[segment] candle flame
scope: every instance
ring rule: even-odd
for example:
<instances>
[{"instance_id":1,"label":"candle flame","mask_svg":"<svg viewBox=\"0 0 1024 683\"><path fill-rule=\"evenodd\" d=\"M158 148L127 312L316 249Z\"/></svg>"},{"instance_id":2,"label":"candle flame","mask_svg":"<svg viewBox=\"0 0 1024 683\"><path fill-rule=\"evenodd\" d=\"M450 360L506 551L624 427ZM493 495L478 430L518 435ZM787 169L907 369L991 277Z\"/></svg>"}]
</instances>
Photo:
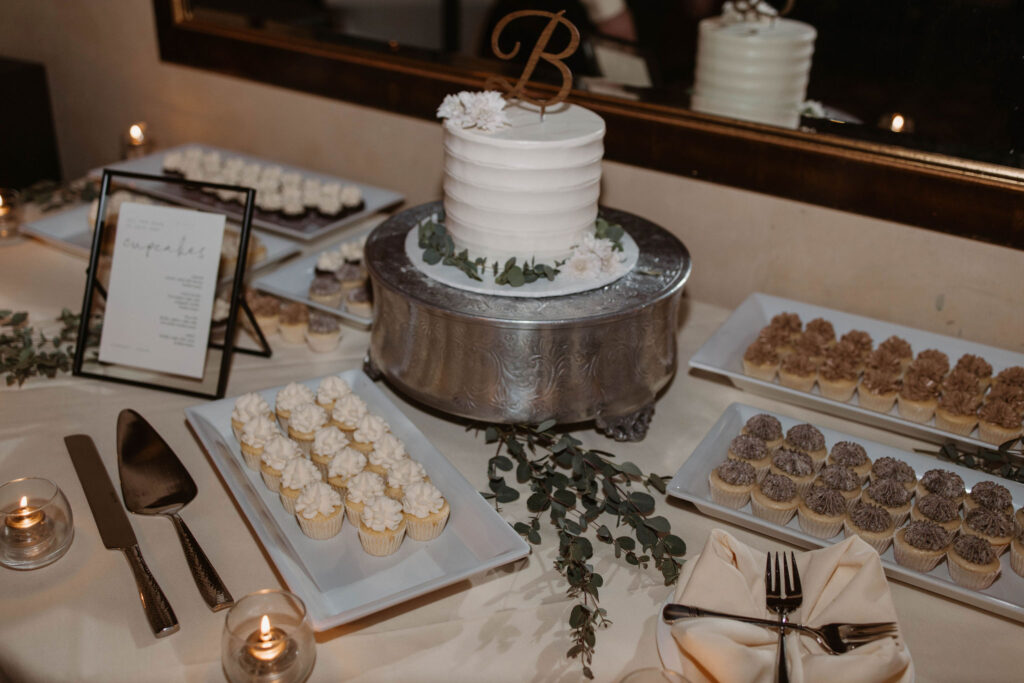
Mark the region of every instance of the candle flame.
<instances>
[{"instance_id":1,"label":"candle flame","mask_svg":"<svg viewBox=\"0 0 1024 683\"><path fill-rule=\"evenodd\" d=\"M1 208L4 204L4 200L2 195L0 195L0 206Z\"/></svg>"},{"instance_id":2,"label":"candle flame","mask_svg":"<svg viewBox=\"0 0 1024 683\"><path fill-rule=\"evenodd\" d=\"M27 496L22 496L20 500L19 507L22 508L26 508L28 505L28 501Z\"/></svg>"},{"instance_id":3,"label":"candle flame","mask_svg":"<svg viewBox=\"0 0 1024 683\"><path fill-rule=\"evenodd\" d=\"M137 143L141 143L144 139L144 133L141 125L137 123L131 125L129 131L129 135L133 142Z\"/></svg>"},{"instance_id":4,"label":"candle flame","mask_svg":"<svg viewBox=\"0 0 1024 683\"><path fill-rule=\"evenodd\" d=\"M897 113L893 115L890 126L890 129L894 132L900 132L904 129L905 123L905 118L901 115Z\"/></svg>"},{"instance_id":5,"label":"candle flame","mask_svg":"<svg viewBox=\"0 0 1024 683\"><path fill-rule=\"evenodd\" d=\"M260 639L265 642L271 638L270 628L270 624L268 615L263 615L261 619L260 626Z\"/></svg>"}]
</instances>

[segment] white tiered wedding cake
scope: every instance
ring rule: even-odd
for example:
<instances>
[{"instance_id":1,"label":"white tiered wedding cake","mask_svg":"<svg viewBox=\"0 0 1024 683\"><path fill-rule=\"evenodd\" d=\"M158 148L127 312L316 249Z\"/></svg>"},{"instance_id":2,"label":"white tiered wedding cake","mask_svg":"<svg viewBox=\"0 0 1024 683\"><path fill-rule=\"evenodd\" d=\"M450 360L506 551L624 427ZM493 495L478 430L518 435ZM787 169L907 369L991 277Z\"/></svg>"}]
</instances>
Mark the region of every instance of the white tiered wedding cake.
<instances>
[{"instance_id":1,"label":"white tiered wedding cake","mask_svg":"<svg viewBox=\"0 0 1024 683\"><path fill-rule=\"evenodd\" d=\"M813 27L805 23L749 11L742 13L726 2L721 16L700 21L694 91L690 106L696 111L791 128L798 127L801 107L805 99L816 33ZM755 3L762 12L768 7Z\"/></svg>"}]
</instances>

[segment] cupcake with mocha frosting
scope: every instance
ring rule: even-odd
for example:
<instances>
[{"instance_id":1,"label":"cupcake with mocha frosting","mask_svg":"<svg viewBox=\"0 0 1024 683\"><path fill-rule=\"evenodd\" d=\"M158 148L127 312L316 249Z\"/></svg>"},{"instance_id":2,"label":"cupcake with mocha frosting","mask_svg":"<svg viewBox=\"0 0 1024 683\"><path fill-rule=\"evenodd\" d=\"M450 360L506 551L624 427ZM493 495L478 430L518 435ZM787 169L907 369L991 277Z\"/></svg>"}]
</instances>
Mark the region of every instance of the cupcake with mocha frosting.
<instances>
[{"instance_id":1,"label":"cupcake with mocha frosting","mask_svg":"<svg viewBox=\"0 0 1024 683\"><path fill-rule=\"evenodd\" d=\"M1007 384L1000 384L992 386L985 398L986 403L995 402L1003 402L1009 405L1018 414L1024 414L1024 387L1019 387Z\"/></svg>"},{"instance_id":2,"label":"cupcake with mocha frosting","mask_svg":"<svg viewBox=\"0 0 1024 683\"><path fill-rule=\"evenodd\" d=\"M313 403L306 403L295 408L290 414L288 428L288 435L300 448L304 456L309 457L317 431L327 425L328 416L324 409Z\"/></svg>"},{"instance_id":3,"label":"cupcake with mocha frosting","mask_svg":"<svg viewBox=\"0 0 1024 683\"><path fill-rule=\"evenodd\" d=\"M365 501L377 496L383 496L386 487L383 478L378 474L364 470L349 479L346 486L346 494L344 502L347 515L354 524L358 523Z\"/></svg>"},{"instance_id":4,"label":"cupcake with mocha frosting","mask_svg":"<svg viewBox=\"0 0 1024 683\"><path fill-rule=\"evenodd\" d=\"M759 481L768 470L770 464L771 454L764 441L754 436L747 434L740 434L731 440L728 449L727 458L744 461L752 465L757 472Z\"/></svg>"},{"instance_id":5,"label":"cupcake with mocha frosting","mask_svg":"<svg viewBox=\"0 0 1024 683\"><path fill-rule=\"evenodd\" d=\"M977 507L982 507L1002 514L1008 517L1013 516L1013 504L1012 495L1008 488L993 481L986 480L974 484L964 501L965 509L969 511Z\"/></svg>"},{"instance_id":6,"label":"cupcake with mocha frosting","mask_svg":"<svg viewBox=\"0 0 1024 683\"><path fill-rule=\"evenodd\" d=\"M757 472L749 462L737 459L728 458L721 464L712 470L709 476L709 488L712 501L737 510L750 501L750 494L757 482Z\"/></svg>"},{"instance_id":7,"label":"cupcake with mocha frosting","mask_svg":"<svg viewBox=\"0 0 1024 683\"><path fill-rule=\"evenodd\" d=\"M310 318L306 333L306 341L309 348L313 351L319 353L328 353L337 347L341 337L340 324L336 316L315 311L310 314Z\"/></svg>"},{"instance_id":8,"label":"cupcake with mocha frosting","mask_svg":"<svg viewBox=\"0 0 1024 683\"><path fill-rule=\"evenodd\" d=\"M940 381L949 371L950 367L948 356L943 352L936 349L928 349L919 352L912 364L912 366Z\"/></svg>"},{"instance_id":9,"label":"cupcake with mocha frosting","mask_svg":"<svg viewBox=\"0 0 1024 683\"><path fill-rule=\"evenodd\" d=\"M880 479L868 485L863 492L861 497L863 501L877 505L886 510L893 518L896 527L901 526L909 514L911 507L911 499L913 494L898 482L890 479Z\"/></svg>"},{"instance_id":10,"label":"cupcake with mocha frosting","mask_svg":"<svg viewBox=\"0 0 1024 683\"><path fill-rule=\"evenodd\" d=\"M958 360L953 370L954 373L963 371L968 373L977 378L982 389L983 390L989 386L992 380L993 368L984 358L973 354L965 353Z\"/></svg>"},{"instance_id":11,"label":"cupcake with mocha frosting","mask_svg":"<svg viewBox=\"0 0 1024 683\"><path fill-rule=\"evenodd\" d=\"M973 430L978 421L976 412L981 402L980 398L976 394L965 391L943 391L937 405L935 415L935 426L939 429L961 435L967 435Z\"/></svg>"},{"instance_id":12,"label":"cupcake with mocha frosting","mask_svg":"<svg viewBox=\"0 0 1024 683\"><path fill-rule=\"evenodd\" d=\"M897 357L904 372L913 360L913 353L912 348L909 342L899 336L893 335L888 338L880 344L878 348Z\"/></svg>"},{"instance_id":13,"label":"cupcake with mocha frosting","mask_svg":"<svg viewBox=\"0 0 1024 683\"><path fill-rule=\"evenodd\" d=\"M407 525L407 533L410 538L419 541L426 541L434 539L442 532L450 514L450 506L441 493L433 484L425 481L409 484L404 490L401 502Z\"/></svg>"},{"instance_id":14,"label":"cupcake with mocha frosting","mask_svg":"<svg viewBox=\"0 0 1024 683\"><path fill-rule=\"evenodd\" d=\"M246 465L254 470L259 470L262 455L265 445L272 437L280 434L276 422L264 415L260 415L246 422L241 431L240 440L240 448Z\"/></svg>"},{"instance_id":15,"label":"cupcake with mocha frosting","mask_svg":"<svg viewBox=\"0 0 1024 683\"><path fill-rule=\"evenodd\" d=\"M281 306L279 321L279 330L281 338L289 344L303 344L308 326L309 314L308 308L303 304L296 302L289 302Z\"/></svg>"},{"instance_id":16,"label":"cupcake with mocha frosting","mask_svg":"<svg viewBox=\"0 0 1024 683\"><path fill-rule=\"evenodd\" d=\"M288 421L293 410L301 405L314 403L315 398L312 390L303 384L292 382L277 393L275 400L275 413L282 430L288 430Z\"/></svg>"},{"instance_id":17,"label":"cupcake with mocha frosting","mask_svg":"<svg viewBox=\"0 0 1024 683\"><path fill-rule=\"evenodd\" d=\"M398 550L406 533L407 523L400 501L381 495L367 500L361 512L359 519L358 535L364 550L374 556L389 556Z\"/></svg>"},{"instance_id":18,"label":"cupcake with mocha frosting","mask_svg":"<svg viewBox=\"0 0 1024 683\"><path fill-rule=\"evenodd\" d=\"M926 520L935 522L951 533L958 531L962 523L962 519L959 514L959 507L954 501L939 494L929 494L922 496L918 496L911 510L911 520Z\"/></svg>"},{"instance_id":19,"label":"cupcake with mocha frosting","mask_svg":"<svg viewBox=\"0 0 1024 683\"><path fill-rule=\"evenodd\" d=\"M803 452L787 448L783 446L775 450L772 454L769 468L769 472L784 475L790 478L797 487L797 491L800 496L809 488L815 477L817 465L809 455Z\"/></svg>"},{"instance_id":20,"label":"cupcake with mocha frosting","mask_svg":"<svg viewBox=\"0 0 1024 683\"><path fill-rule=\"evenodd\" d=\"M340 304L343 296L341 284L333 275L315 275L309 287L308 294L310 300L319 304L333 308L337 308Z\"/></svg>"},{"instance_id":21,"label":"cupcake with mocha frosting","mask_svg":"<svg viewBox=\"0 0 1024 683\"><path fill-rule=\"evenodd\" d=\"M326 483L318 481L312 483L304 488L295 502L295 516L303 533L308 537L319 540L325 540L338 534L343 526L344 512L340 495Z\"/></svg>"},{"instance_id":22,"label":"cupcake with mocha frosting","mask_svg":"<svg viewBox=\"0 0 1024 683\"><path fill-rule=\"evenodd\" d=\"M285 509L291 514L295 514L295 504L303 489L308 485L323 480L319 469L310 461L304 458L295 458L288 461L283 468L279 493L280 500Z\"/></svg>"},{"instance_id":23,"label":"cupcake with mocha frosting","mask_svg":"<svg viewBox=\"0 0 1024 683\"><path fill-rule=\"evenodd\" d=\"M988 542L977 536L966 534L961 534L954 541L947 554L948 567L951 578L959 585L975 590L982 590L992 585L1000 571L1000 563L997 555Z\"/></svg>"},{"instance_id":24,"label":"cupcake with mocha frosting","mask_svg":"<svg viewBox=\"0 0 1024 683\"><path fill-rule=\"evenodd\" d=\"M786 433L784 444L790 448L803 451L809 455L819 464L825 460L827 454L824 436L814 425L803 423L790 428Z\"/></svg>"},{"instance_id":25,"label":"cupcake with mocha frosting","mask_svg":"<svg viewBox=\"0 0 1024 683\"><path fill-rule=\"evenodd\" d=\"M1022 432L1022 412L1006 401L989 399L978 411L979 423L979 437L985 442L998 445L1020 437Z\"/></svg>"},{"instance_id":26,"label":"cupcake with mocha frosting","mask_svg":"<svg viewBox=\"0 0 1024 683\"><path fill-rule=\"evenodd\" d=\"M769 382L773 380L780 367L780 355L776 347L767 341L758 339L747 347L742 358L743 372L748 375Z\"/></svg>"},{"instance_id":27,"label":"cupcake with mocha frosting","mask_svg":"<svg viewBox=\"0 0 1024 683\"><path fill-rule=\"evenodd\" d=\"M795 338L788 332L780 328L773 327L769 325L761 329L758 334L756 341L766 345L773 349L780 359L794 351L793 343Z\"/></svg>"},{"instance_id":28,"label":"cupcake with mocha frosting","mask_svg":"<svg viewBox=\"0 0 1024 683\"><path fill-rule=\"evenodd\" d=\"M796 484L785 475L768 473L751 492L751 509L756 516L778 525L783 526L793 517L799 504Z\"/></svg>"},{"instance_id":29,"label":"cupcake with mocha frosting","mask_svg":"<svg viewBox=\"0 0 1024 683\"><path fill-rule=\"evenodd\" d=\"M890 374L883 371L869 368L862 375L858 389L858 400L861 407L878 412L887 413L891 410L902 388L902 381L898 374Z\"/></svg>"},{"instance_id":30,"label":"cupcake with mocha frosting","mask_svg":"<svg viewBox=\"0 0 1024 683\"><path fill-rule=\"evenodd\" d=\"M974 535L984 539L990 544L997 556L1007 549L1016 532L1016 526L1012 517L984 508L978 507L967 512L960 530L960 535Z\"/></svg>"},{"instance_id":31,"label":"cupcake with mocha frosting","mask_svg":"<svg viewBox=\"0 0 1024 683\"><path fill-rule=\"evenodd\" d=\"M818 385L822 395L826 398L844 402L848 401L853 395L858 383L859 374L857 365L845 355L829 353L818 370Z\"/></svg>"},{"instance_id":32,"label":"cupcake with mocha frosting","mask_svg":"<svg viewBox=\"0 0 1024 683\"><path fill-rule=\"evenodd\" d=\"M328 464L325 478L328 483L345 498L350 480L364 470L367 462L365 455L351 448L346 446L333 456Z\"/></svg>"},{"instance_id":33,"label":"cupcake with mocha frosting","mask_svg":"<svg viewBox=\"0 0 1024 683\"><path fill-rule=\"evenodd\" d=\"M350 439L358 424L360 419L368 413L368 406L357 394L351 393L337 399L331 413L331 424L346 432Z\"/></svg>"},{"instance_id":34,"label":"cupcake with mocha frosting","mask_svg":"<svg viewBox=\"0 0 1024 683\"><path fill-rule=\"evenodd\" d=\"M898 564L921 572L930 572L944 558L953 541L953 534L934 522L925 520L911 522L905 527L898 530L894 536L894 555Z\"/></svg>"},{"instance_id":35,"label":"cupcake with mocha frosting","mask_svg":"<svg viewBox=\"0 0 1024 683\"><path fill-rule=\"evenodd\" d=\"M1024 367L1018 366L1011 366L1004 369L998 373L993 381L997 385L1007 385L1024 388Z\"/></svg>"},{"instance_id":36,"label":"cupcake with mocha frosting","mask_svg":"<svg viewBox=\"0 0 1024 683\"><path fill-rule=\"evenodd\" d=\"M802 332L803 325L800 317L797 313L787 312L783 312L773 316L769 324L770 328L782 331L795 341Z\"/></svg>"},{"instance_id":37,"label":"cupcake with mocha frosting","mask_svg":"<svg viewBox=\"0 0 1024 683\"><path fill-rule=\"evenodd\" d=\"M885 456L875 460L869 473L870 480L875 481L879 479L894 479L910 491L915 490L917 483L916 473L910 465L903 461L889 456Z\"/></svg>"},{"instance_id":38,"label":"cupcake with mocha frosting","mask_svg":"<svg viewBox=\"0 0 1024 683\"><path fill-rule=\"evenodd\" d=\"M951 471L939 469L933 469L924 473L918 482L917 493L919 497L929 494L938 494L950 499L959 506L965 497L965 486L962 478L957 474Z\"/></svg>"},{"instance_id":39,"label":"cupcake with mocha frosting","mask_svg":"<svg viewBox=\"0 0 1024 683\"><path fill-rule=\"evenodd\" d=\"M814 335L820 338L826 346L833 346L836 342L836 335L832 323L823 318L819 317L808 322L805 327L804 333Z\"/></svg>"},{"instance_id":40,"label":"cupcake with mocha frosting","mask_svg":"<svg viewBox=\"0 0 1024 683\"><path fill-rule=\"evenodd\" d=\"M798 507L798 520L802 530L818 538L828 539L838 534L842 529L848 507L846 498L834 489L819 485L815 485L806 490Z\"/></svg>"},{"instance_id":41,"label":"cupcake with mocha frosting","mask_svg":"<svg viewBox=\"0 0 1024 683\"><path fill-rule=\"evenodd\" d=\"M899 376L902 374L903 368L899 358L894 354L880 347L868 355L865 364L865 372L868 370L876 370L888 375Z\"/></svg>"},{"instance_id":42,"label":"cupcake with mocha frosting","mask_svg":"<svg viewBox=\"0 0 1024 683\"><path fill-rule=\"evenodd\" d=\"M329 464L335 455L348 446L348 438L336 426L328 425L316 431L310 451L310 459L319 469L323 478L327 479L327 473Z\"/></svg>"},{"instance_id":43,"label":"cupcake with mocha frosting","mask_svg":"<svg viewBox=\"0 0 1024 683\"><path fill-rule=\"evenodd\" d=\"M868 478L872 463L863 446L855 442L849 441L839 441L834 444L828 457L828 462L852 469L860 478L862 484Z\"/></svg>"},{"instance_id":44,"label":"cupcake with mocha frosting","mask_svg":"<svg viewBox=\"0 0 1024 683\"><path fill-rule=\"evenodd\" d=\"M846 537L855 534L870 545L880 554L884 553L891 542L895 528L894 522L890 514L880 506L858 500L850 506L844 521L844 532Z\"/></svg>"},{"instance_id":45,"label":"cupcake with mocha frosting","mask_svg":"<svg viewBox=\"0 0 1024 683\"><path fill-rule=\"evenodd\" d=\"M277 332L279 327L279 320L281 303L276 297L260 294L254 291L246 292L246 301L260 331L265 338L271 336Z\"/></svg>"},{"instance_id":46,"label":"cupcake with mocha frosting","mask_svg":"<svg viewBox=\"0 0 1024 683\"><path fill-rule=\"evenodd\" d=\"M897 404L899 415L905 419L918 423L924 423L931 419L938 404L938 397L940 389L939 380L926 373L916 370L917 366L912 364L902 379L902 385L897 398Z\"/></svg>"},{"instance_id":47,"label":"cupcake with mocha frosting","mask_svg":"<svg viewBox=\"0 0 1024 683\"><path fill-rule=\"evenodd\" d=\"M837 464L827 464L819 471L816 483L836 490L850 503L860 498L862 482L860 476L850 468Z\"/></svg>"},{"instance_id":48,"label":"cupcake with mocha frosting","mask_svg":"<svg viewBox=\"0 0 1024 683\"><path fill-rule=\"evenodd\" d=\"M781 445L783 440L783 433L781 425L778 419L769 414L761 413L750 418L745 424L740 433L752 435L764 441L766 445L769 449L773 449Z\"/></svg>"},{"instance_id":49,"label":"cupcake with mocha frosting","mask_svg":"<svg viewBox=\"0 0 1024 683\"><path fill-rule=\"evenodd\" d=\"M984 392L984 388L979 380L975 375L964 369L955 369L944 377L941 383L941 391L943 395L952 392L965 392L980 399Z\"/></svg>"},{"instance_id":50,"label":"cupcake with mocha frosting","mask_svg":"<svg viewBox=\"0 0 1024 683\"><path fill-rule=\"evenodd\" d=\"M803 332L793 345L794 350L794 354L806 356L818 367L825 360L827 345L825 340L817 334L810 332Z\"/></svg>"},{"instance_id":51,"label":"cupcake with mocha frosting","mask_svg":"<svg viewBox=\"0 0 1024 683\"><path fill-rule=\"evenodd\" d=\"M867 332L860 330L850 330L840 338L839 344L847 344L853 347L857 352L860 362L864 363L873 349L873 339Z\"/></svg>"},{"instance_id":52,"label":"cupcake with mocha frosting","mask_svg":"<svg viewBox=\"0 0 1024 683\"><path fill-rule=\"evenodd\" d=\"M315 398L317 404L320 406L330 415L336 401L344 396L351 394L352 390L349 384L339 376L332 375L324 378L319 383Z\"/></svg>"},{"instance_id":53,"label":"cupcake with mocha frosting","mask_svg":"<svg viewBox=\"0 0 1024 683\"><path fill-rule=\"evenodd\" d=\"M240 440L242 427L251 420L259 416L264 416L273 420L274 414L268 403L259 393L249 392L238 398L235 402L231 415L231 423L232 431L236 439Z\"/></svg>"}]
</instances>

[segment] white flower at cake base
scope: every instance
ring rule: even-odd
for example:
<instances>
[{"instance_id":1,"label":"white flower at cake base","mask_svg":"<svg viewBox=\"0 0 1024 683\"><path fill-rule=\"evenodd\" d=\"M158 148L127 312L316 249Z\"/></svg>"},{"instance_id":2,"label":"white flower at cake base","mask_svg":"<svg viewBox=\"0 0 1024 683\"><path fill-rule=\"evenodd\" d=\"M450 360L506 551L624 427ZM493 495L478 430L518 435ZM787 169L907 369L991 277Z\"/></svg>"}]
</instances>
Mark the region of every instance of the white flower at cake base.
<instances>
[{"instance_id":1,"label":"white flower at cake base","mask_svg":"<svg viewBox=\"0 0 1024 683\"><path fill-rule=\"evenodd\" d=\"M462 91L457 94L446 96L437 111L438 118L446 119L446 125L456 128L476 128L484 132L492 132L510 124L504 109L506 103L500 92L494 91L473 92Z\"/></svg>"},{"instance_id":2,"label":"white flower at cake base","mask_svg":"<svg viewBox=\"0 0 1024 683\"><path fill-rule=\"evenodd\" d=\"M596 254L590 251L584 251L577 249L564 265L564 271L569 277L580 280L593 279L600 275L602 271L603 265L601 258Z\"/></svg>"}]
</instances>

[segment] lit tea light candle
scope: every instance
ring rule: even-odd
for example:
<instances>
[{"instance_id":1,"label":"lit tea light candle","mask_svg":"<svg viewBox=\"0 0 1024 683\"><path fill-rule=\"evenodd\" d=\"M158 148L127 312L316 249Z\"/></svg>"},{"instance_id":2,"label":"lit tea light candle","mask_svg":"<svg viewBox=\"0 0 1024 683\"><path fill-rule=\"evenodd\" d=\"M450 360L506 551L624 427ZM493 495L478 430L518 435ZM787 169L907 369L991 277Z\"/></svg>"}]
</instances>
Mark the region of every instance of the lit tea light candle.
<instances>
[{"instance_id":1,"label":"lit tea light candle","mask_svg":"<svg viewBox=\"0 0 1024 683\"><path fill-rule=\"evenodd\" d=\"M53 562L66 552L73 538L73 520L70 508L60 489L53 483L41 478L23 478L0 485L0 515L3 519L0 529L0 564L17 569L33 569Z\"/></svg>"},{"instance_id":2,"label":"lit tea light candle","mask_svg":"<svg viewBox=\"0 0 1024 683\"><path fill-rule=\"evenodd\" d=\"M45 521L45 514L42 510L29 506L27 496L22 496L16 509L7 514L6 521L7 526L14 530L23 531L28 531Z\"/></svg>"},{"instance_id":3,"label":"lit tea light candle","mask_svg":"<svg viewBox=\"0 0 1024 683\"><path fill-rule=\"evenodd\" d=\"M224 674L230 683L302 683L308 679L316 659L315 640L302 601L286 591L268 589L249 594L234 603L226 616L221 642L221 657Z\"/></svg>"},{"instance_id":4,"label":"lit tea light candle","mask_svg":"<svg viewBox=\"0 0 1024 683\"><path fill-rule=\"evenodd\" d=\"M10 210L10 206L8 201L6 201L4 195L0 192L0 217L4 216L8 214Z\"/></svg>"},{"instance_id":5,"label":"lit tea light candle","mask_svg":"<svg viewBox=\"0 0 1024 683\"><path fill-rule=\"evenodd\" d=\"M288 677L289 670L297 661L297 643L283 630L271 625L269 615L264 614L260 620L260 626L248 636L240 656L243 670L255 677L253 680L268 681L283 680Z\"/></svg>"},{"instance_id":6,"label":"lit tea light candle","mask_svg":"<svg viewBox=\"0 0 1024 683\"><path fill-rule=\"evenodd\" d=\"M147 155L153 151L154 141L145 122L140 121L131 124L123 138L122 144L123 158L130 159L142 157Z\"/></svg>"},{"instance_id":7,"label":"lit tea light candle","mask_svg":"<svg viewBox=\"0 0 1024 683\"><path fill-rule=\"evenodd\" d=\"M133 146L140 146L146 144L146 131L147 125L143 122L138 122L132 124L129 128L128 135L129 143Z\"/></svg>"}]
</instances>

